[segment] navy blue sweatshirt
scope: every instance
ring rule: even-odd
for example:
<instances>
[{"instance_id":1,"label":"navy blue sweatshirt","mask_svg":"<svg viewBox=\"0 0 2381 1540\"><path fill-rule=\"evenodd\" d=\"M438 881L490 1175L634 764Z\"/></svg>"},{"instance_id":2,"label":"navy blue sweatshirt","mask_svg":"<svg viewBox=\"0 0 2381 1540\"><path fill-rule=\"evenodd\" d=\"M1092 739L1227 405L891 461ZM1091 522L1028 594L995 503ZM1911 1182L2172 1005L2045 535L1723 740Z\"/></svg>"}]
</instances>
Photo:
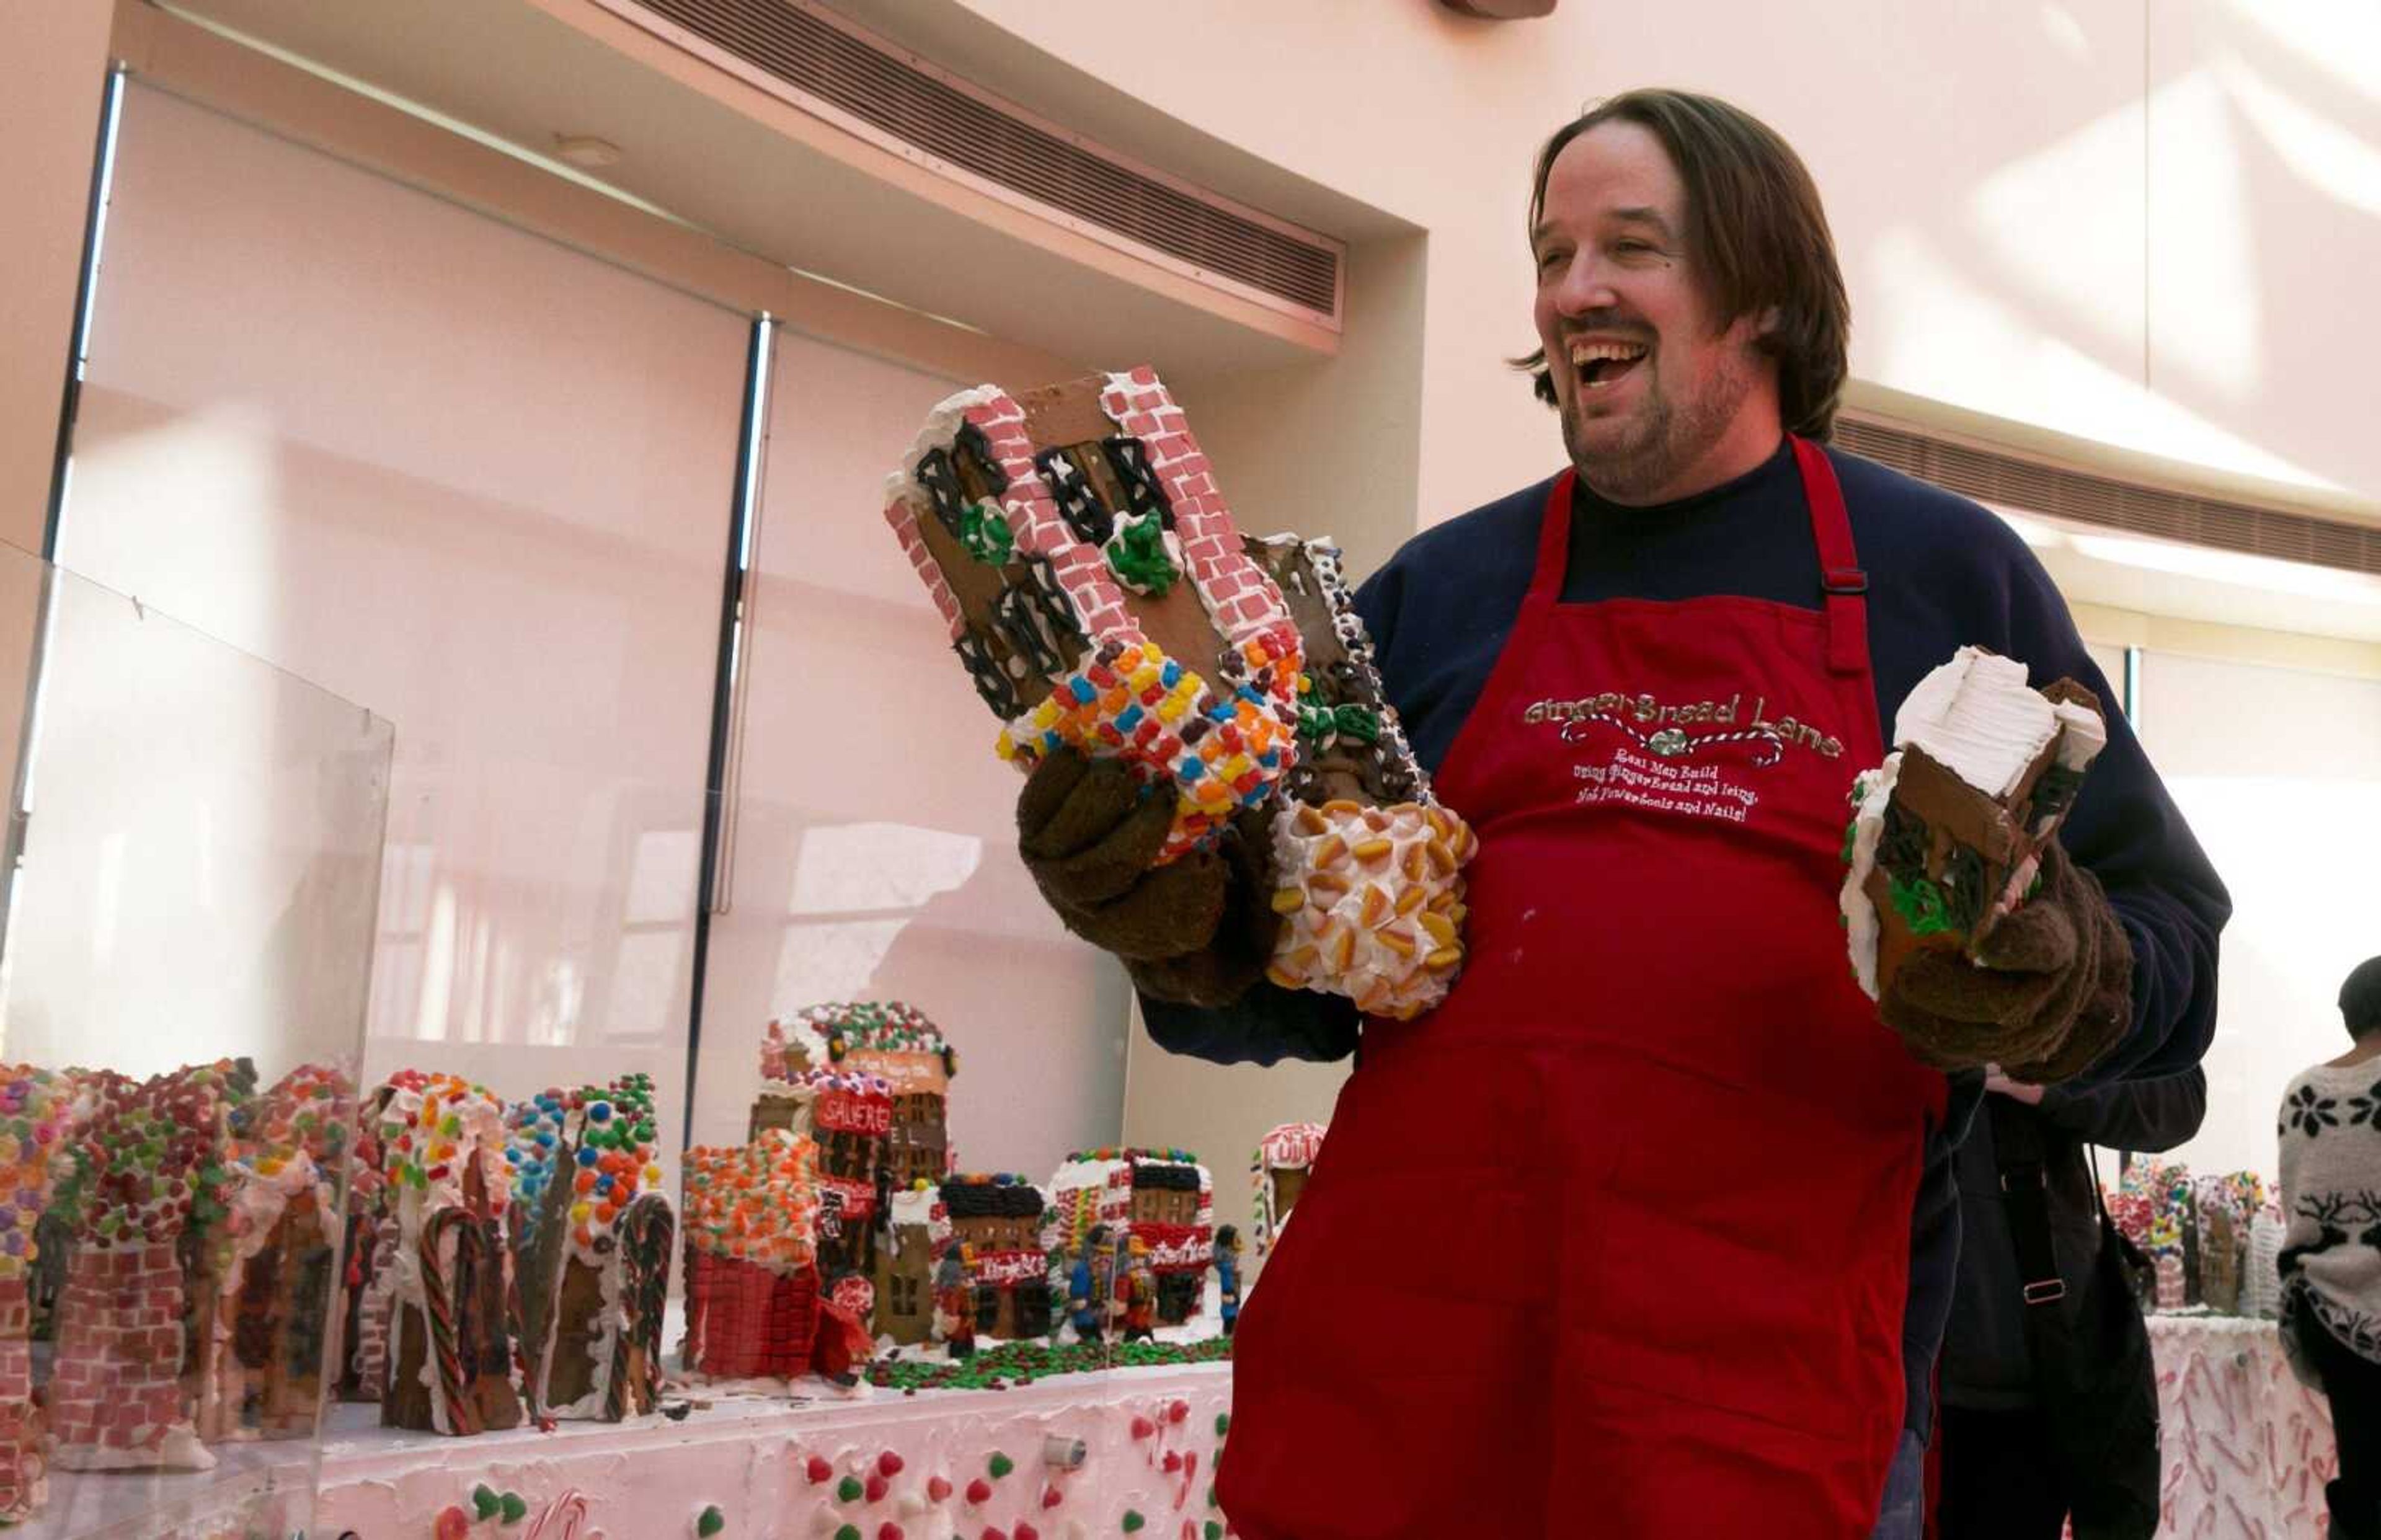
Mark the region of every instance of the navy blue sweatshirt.
<instances>
[{"instance_id":1,"label":"navy blue sweatshirt","mask_svg":"<svg viewBox=\"0 0 2381 1540\"><path fill-rule=\"evenodd\" d=\"M2228 897L2118 711L2118 697L2090 657L2050 578L2009 529L1978 504L1831 448L1868 586L1870 642L1881 730L1889 738L1899 704L1923 675L1971 643L2026 662L2035 685L2071 676L2096 692L2109 709L2109 739L2062 833L2069 853L2100 879L2134 949L2134 1019L2129 1034L2082 1083L2171 1075L2199 1061L2214 1031L2217 935L2230 911ZM1357 593L1357 606L1373 635L1386 692L1425 768L1436 769L1484 686L1527 593L1548 479L1417 535ZM1576 489L1565 602L1739 595L1819 609L1820 568L1791 446L1782 441L1777 454L1747 476L1692 497L1658 507L1623 507ZM1142 1000L1152 1038L1170 1050L1226 1063L1338 1058L1356 1049L1359 1020L1347 1000L1260 984L1229 1008L1209 1011ZM1948 1125L1931 1137L1913 1216L1911 1282L1903 1329L1909 1425L1925 1436L1932 1431L1927 1381L1953 1296L1960 1235L1950 1155L1979 1105L1981 1074L1954 1076Z\"/></svg>"}]
</instances>

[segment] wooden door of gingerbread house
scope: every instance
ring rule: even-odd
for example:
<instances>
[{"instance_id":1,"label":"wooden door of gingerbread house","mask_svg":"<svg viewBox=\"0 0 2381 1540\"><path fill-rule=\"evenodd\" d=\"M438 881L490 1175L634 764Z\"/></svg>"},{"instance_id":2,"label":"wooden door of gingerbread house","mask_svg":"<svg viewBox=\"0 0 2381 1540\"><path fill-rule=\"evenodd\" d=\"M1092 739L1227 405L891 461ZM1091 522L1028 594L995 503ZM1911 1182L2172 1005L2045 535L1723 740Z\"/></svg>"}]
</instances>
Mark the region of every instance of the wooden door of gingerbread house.
<instances>
[{"instance_id":1,"label":"wooden door of gingerbread house","mask_svg":"<svg viewBox=\"0 0 2381 1540\"><path fill-rule=\"evenodd\" d=\"M930 1333L933 1310L934 1253L930 1231L924 1225L895 1225L891 1243L882 1257L877 1275L877 1314L874 1329L905 1345L924 1341Z\"/></svg>"}]
</instances>

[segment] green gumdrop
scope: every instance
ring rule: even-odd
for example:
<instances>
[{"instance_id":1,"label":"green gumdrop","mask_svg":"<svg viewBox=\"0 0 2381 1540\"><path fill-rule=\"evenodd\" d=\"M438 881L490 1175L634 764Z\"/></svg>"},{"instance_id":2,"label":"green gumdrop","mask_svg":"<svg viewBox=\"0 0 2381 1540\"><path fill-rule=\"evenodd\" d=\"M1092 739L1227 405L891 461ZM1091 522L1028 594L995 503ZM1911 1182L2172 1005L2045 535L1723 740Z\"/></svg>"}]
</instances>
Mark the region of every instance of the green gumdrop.
<instances>
[{"instance_id":1,"label":"green gumdrop","mask_svg":"<svg viewBox=\"0 0 2381 1540\"><path fill-rule=\"evenodd\" d=\"M847 1475L839 1483L837 1488L838 1500L848 1503L859 1500L865 1489L862 1483L856 1477Z\"/></svg>"},{"instance_id":2,"label":"green gumdrop","mask_svg":"<svg viewBox=\"0 0 2381 1540\"><path fill-rule=\"evenodd\" d=\"M1010 1473L1015 1468L1012 1461L1004 1453L995 1451L990 1458L988 1467L991 1475L995 1479L1002 1478Z\"/></svg>"},{"instance_id":3,"label":"green gumdrop","mask_svg":"<svg viewBox=\"0 0 2381 1540\"><path fill-rule=\"evenodd\" d=\"M839 1527L835 1534L834 1540L861 1540L861 1533L857 1526L848 1523Z\"/></svg>"},{"instance_id":4,"label":"green gumdrop","mask_svg":"<svg viewBox=\"0 0 2381 1540\"><path fill-rule=\"evenodd\" d=\"M1227 1434L1231 1420L1229 1412L1222 1412L1217 1414L1215 1423L1215 1426L1217 1436L1222 1437Z\"/></svg>"},{"instance_id":5,"label":"green gumdrop","mask_svg":"<svg viewBox=\"0 0 2381 1540\"><path fill-rule=\"evenodd\" d=\"M507 1526L518 1523L526 1516L528 1509L526 1499L517 1493L508 1491L501 1495L501 1522Z\"/></svg>"},{"instance_id":6,"label":"green gumdrop","mask_svg":"<svg viewBox=\"0 0 2381 1540\"><path fill-rule=\"evenodd\" d=\"M698 1518L696 1524L697 1534L704 1540L721 1534L726 1525L724 1514L715 1504L704 1508Z\"/></svg>"},{"instance_id":7,"label":"green gumdrop","mask_svg":"<svg viewBox=\"0 0 2381 1540\"><path fill-rule=\"evenodd\" d=\"M488 1485L482 1484L473 1488L471 1497L478 1517L482 1520L494 1517L499 1509L501 1501L497 1494Z\"/></svg>"},{"instance_id":8,"label":"green gumdrop","mask_svg":"<svg viewBox=\"0 0 2381 1540\"><path fill-rule=\"evenodd\" d=\"M1129 1510L1123 1515L1122 1527L1125 1533L1129 1534L1137 1533L1145 1526L1146 1521L1138 1510Z\"/></svg>"},{"instance_id":9,"label":"green gumdrop","mask_svg":"<svg viewBox=\"0 0 2381 1540\"><path fill-rule=\"evenodd\" d=\"M1210 1520L1204 1523L1203 1530L1204 1540L1223 1540L1224 1527L1219 1522Z\"/></svg>"}]
</instances>

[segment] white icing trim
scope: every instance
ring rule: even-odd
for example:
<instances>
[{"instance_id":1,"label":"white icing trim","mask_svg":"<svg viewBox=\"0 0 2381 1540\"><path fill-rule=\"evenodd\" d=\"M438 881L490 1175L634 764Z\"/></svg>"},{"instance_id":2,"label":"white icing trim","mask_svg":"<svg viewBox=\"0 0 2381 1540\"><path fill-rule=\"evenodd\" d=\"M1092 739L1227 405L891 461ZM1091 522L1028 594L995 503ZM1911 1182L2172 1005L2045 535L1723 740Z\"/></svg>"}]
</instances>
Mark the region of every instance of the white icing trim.
<instances>
[{"instance_id":1,"label":"white icing trim","mask_svg":"<svg viewBox=\"0 0 2381 1540\"><path fill-rule=\"evenodd\" d=\"M1889 755L1877 769L1863 772L1855 779L1854 789L1859 801L1854 825L1852 856L1839 897L1839 906L1847 924L1849 951L1855 974L1863 991L1874 1000L1879 994L1876 972L1881 920L1864 887L1874 867L1886 812L1897 782L1902 756L1898 752Z\"/></svg>"},{"instance_id":2,"label":"white icing trim","mask_svg":"<svg viewBox=\"0 0 2381 1540\"><path fill-rule=\"evenodd\" d=\"M953 394L931 409L897 471L888 474L884 484L884 502L905 502L931 517L932 498L916 476L917 466L925 454L936 448L946 448L956 436L970 407L991 404L1002 398L1003 394L996 385L983 385Z\"/></svg>"}]
</instances>

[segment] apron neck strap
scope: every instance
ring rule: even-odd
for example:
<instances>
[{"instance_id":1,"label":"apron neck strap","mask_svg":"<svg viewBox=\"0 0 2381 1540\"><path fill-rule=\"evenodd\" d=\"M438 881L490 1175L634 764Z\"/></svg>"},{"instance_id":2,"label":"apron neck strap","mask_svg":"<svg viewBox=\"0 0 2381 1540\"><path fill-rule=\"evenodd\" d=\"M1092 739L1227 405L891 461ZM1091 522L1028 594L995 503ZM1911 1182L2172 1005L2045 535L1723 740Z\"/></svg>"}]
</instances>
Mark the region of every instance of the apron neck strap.
<instances>
[{"instance_id":1,"label":"apron neck strap","mask_svg":"<svg viewBox=\"0 0 2381 1540\"><path fill-rule=\"evenodd\" d=\"M1821 572L1827 640L1827 664L1831 672L1852 678L1870 670L1865 605L1867 574L1860 568L1845 504L1832 464L1820 446L1796 435L1790 439L1800 471ZM1567 467L1554 482L1542 519L1536 566L1525 605L1541 610L1558 600L1569 561L1570 520L1577 471Z\"/></svg>"},{"instance_id":2,"label":"apron neck strap","mask_svg":"<svg viewBox=\"0 0 2381 1540\"><path fill-rule=\"evenodd\" d=\"M1566 467L1558 475L1551 487L1541 517L1539 544L1532 580L1525 600L1525 607L1543 610L1559 599L1569 564L1570 518L1577 474L1575 467Z\"/></svg>"},{"instance_id":3,"label":"apron neck strap","mask_svg":"<svg viewBox=\"0 0 2381 1540\"><path fill-rule=\"evenodd\" d=\"M1820 566L1827 638L1827 663L1831 672L1853 677L1866 672L1870 666L1865 609L1867 574L1860 568L1847 511L1836 473L1823 448L1800 435L1791 439L1801 473Z\"/></svg>"}]
</instances>

